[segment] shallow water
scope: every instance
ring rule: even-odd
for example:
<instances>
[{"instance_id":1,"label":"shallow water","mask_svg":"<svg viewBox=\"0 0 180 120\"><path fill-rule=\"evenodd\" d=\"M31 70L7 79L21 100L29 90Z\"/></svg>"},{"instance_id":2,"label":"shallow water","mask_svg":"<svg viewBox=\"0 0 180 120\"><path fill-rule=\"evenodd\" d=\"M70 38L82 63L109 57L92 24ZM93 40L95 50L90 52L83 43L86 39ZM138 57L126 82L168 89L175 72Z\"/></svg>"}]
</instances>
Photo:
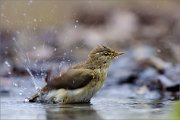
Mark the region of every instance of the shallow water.
<instances>
[{"instance_id":1,"label":"shallow water","mask_svg":"<svg viewBox=\"0 0 180 120\"><path fill-rule=\"evenodd\" d=\"M23 101L23 97L17 97L1 96L1 115L0 115L2 120L5 119L29 119L34 120L38 119L42 120L55 119L68 120L72 119L77 120L101 120L108 119L106 120L119 119L145 119L149 120L156 119L154 120L160 119L164 120L169 118L168 117L170 112L170 107L172 102L168 101L163 101L165 102L160 101L146 100L128 99L112 98L103 98L97 97L93 98L91 104L80 104L64 105L52 104L30 103L26 103Z\"/></svg>"},{"instance_id":2,"label":"shallow water","mask_svg":"<svg viewBox=\"0 0 180 120\"><path fill-rule=\"evenodd\" d=\"M174 101L163 101L144 99L140 97L136 99L132 97L128 98L127 96L123 97L122 98L123 94L119 94L122 92L117 92L117 88L113 87L114 90L110 89L102 90L92 99L91 104L74 104L68 105L50 104L34 103L30 103L24 102L25 98L33 94L35 90L31 81L26 78L16 79L18 78L10 78L13 84L9 86L8 92L4 92L4 94L0 94L1 105L0 118L1 120L8 119L18 119L26 120L24 119L34 120L38 120L36 119L43 120L53 119L70 120L70 119L77 120L106 120L123 119L121 120L128 119L143 119L150 120L154 119L155 120L160 119L164 120L169 118L169 114L171 113L171 106ZM42 81L39 81L38 85L42 86ZM133 94L126 91L123 91L127 94Z\"/></svg>"}]
</instances>

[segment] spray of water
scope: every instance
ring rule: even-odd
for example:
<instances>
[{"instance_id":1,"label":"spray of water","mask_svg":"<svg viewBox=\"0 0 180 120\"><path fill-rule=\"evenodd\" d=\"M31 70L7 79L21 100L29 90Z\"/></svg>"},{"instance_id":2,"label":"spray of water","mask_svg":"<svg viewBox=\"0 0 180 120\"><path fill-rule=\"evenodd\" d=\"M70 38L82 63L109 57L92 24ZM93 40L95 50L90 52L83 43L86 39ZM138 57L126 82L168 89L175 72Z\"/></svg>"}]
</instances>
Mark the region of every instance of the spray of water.
<instances>
[{"instance_id":1,"label":"spray of water","mask_svg":"<svg viewBox=\"0 0 180 120\"><path fill-rule=\"evenodd\" d=\"M40 89L39 88L37 84L36 85L36 80L31 71L30 70L30 66L29 68L30 62L30 60L27 54L24 53L22 49L19 45L15 37L13 37L13 41L15 42L16 47L17 47L19 52L21 53L22 57L22 59L20 56L20 62L21 60L23 64L23 65L31 77L33 84L36 90ZM24 63L23 61L24 59L25 61ZM29 62L26 63L27 60Z\"/></svg>"}]
</instances>

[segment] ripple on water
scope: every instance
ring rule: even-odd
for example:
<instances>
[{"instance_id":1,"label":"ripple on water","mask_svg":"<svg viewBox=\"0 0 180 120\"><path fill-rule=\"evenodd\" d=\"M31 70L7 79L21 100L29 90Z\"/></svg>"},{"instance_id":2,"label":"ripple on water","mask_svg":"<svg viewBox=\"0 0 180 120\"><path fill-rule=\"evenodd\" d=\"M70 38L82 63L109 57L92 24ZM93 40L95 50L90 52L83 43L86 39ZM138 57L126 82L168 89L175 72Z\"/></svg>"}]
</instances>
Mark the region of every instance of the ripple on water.
<instances>
[{"instance_id":1,"label":"ripple on water","mask_svg":"<svg viewBox=\"0 0 180 120\"><path fill-rule=\"evenodd\" d=\"M87 119L85 120L92 119L98 120L105 119L118 119L116 118L123 119L145 119L149 120L153 118L156 119L167 119L169 115L171 102L167 102L148 100L136 99L132 99L110 98L103 98L97 97L93 99L92 100L92 104L77 104L67 105L49 104L31 103L27 103L23 101L23 97L22 96L20 97L1 97L1 119L39 119L43 120L48 119L73 119L77 120L82 119Z\"/></svg>"}]
</instances>

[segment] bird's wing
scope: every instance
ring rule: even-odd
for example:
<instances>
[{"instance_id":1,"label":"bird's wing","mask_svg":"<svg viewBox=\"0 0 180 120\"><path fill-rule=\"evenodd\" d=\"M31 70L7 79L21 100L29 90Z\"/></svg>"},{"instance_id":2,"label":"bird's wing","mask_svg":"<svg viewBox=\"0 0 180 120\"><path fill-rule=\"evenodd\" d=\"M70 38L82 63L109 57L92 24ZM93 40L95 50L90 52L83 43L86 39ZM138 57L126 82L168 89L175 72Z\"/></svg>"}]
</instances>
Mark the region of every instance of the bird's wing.
<instances>
[{"instance_id":1,"label":"bird's wing","mask_svg":"<svg viewBox=\"0 0 180 120\"><path fill-rule=\"evenodd\" d=\"M75 89L80 88L85 86L93 79L95 75L93 70L87 69L70 69L66 71L67 72L62 73L62 75L58 77L56 77L48 81L47 80L47 85L52 88L59 89L59 88L70 89Z\"/></svg>"}]
</instances>

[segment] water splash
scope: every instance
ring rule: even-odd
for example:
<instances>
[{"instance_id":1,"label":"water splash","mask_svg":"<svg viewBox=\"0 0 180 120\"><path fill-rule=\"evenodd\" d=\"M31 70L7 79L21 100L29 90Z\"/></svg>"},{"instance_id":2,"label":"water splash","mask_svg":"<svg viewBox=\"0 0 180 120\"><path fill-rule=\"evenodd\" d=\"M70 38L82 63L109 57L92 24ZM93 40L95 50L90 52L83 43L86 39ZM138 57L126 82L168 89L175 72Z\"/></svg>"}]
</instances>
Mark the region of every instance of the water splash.
<instances>
[{"instance_id":1,"label":"water splash","mask_svg":"<svg viewBox=\"0 0 180 120\"><path fill-rule=\"evenodd\" d=\"M36 90L40 89L39 88L35 81L36 81L36 80L29 68L30 60L27 54L24 53L21 47L19 47L19 45L15 37L12 38L12 39L15 43L16 47L17 47L19 52L21 53L23 58L19 57L21 58L19 59L23 64L24 67L27 71L31 77L33 84ZM24 64L24 62L26 63L28 64Z\"/></svg>"},{"instance_id":2,"label":"water splash","mask_svg":"<svg viewBox=\"0 0 180 120\"><path fill-rule=\"evenodd\" d=\"M34 1L30 0L28 2L28 6L30 6L33 2Z\"/></svg>"},{"instance_id":3,"label":"water splash","mask_svg":"<svg viewBox=\"0 0 180 120\"><path fill-rule=\"evenodd\" d=\"M32 81L36 90L39 90L39 88L36 83L35 80L36 82L36 80L29 68L25 67L27 68L25 68L30 75L32 79Z\"/></svg>"},{"instance_id":4,"label":"water splash","mask_svg":"<svg viewBox=\"0 0 180 120\"><path fill-rule=\"evenodd\" d=\"M76 28L77 28L77 25L73 26Z\"/></svg>"},{"instance_id":5,"label":"water splash","mask_svg":"<svg viewBox=\"0 0 180 120\"><path fill-rule=\"evenodd\" d=\"M33 49L36 50L36 48L37 47L33 46Z\"/></svg>"},{"instance_id":6,"label":"water splash","mask_svg":"<svg viewBox=\"0 0 180 120\"><path fill-rule=\"evenodd\" d=\"M11 67L11 66L8 61L5 61L5 64L8 66L6 67Z\"/></svg>"}]
</instances>

